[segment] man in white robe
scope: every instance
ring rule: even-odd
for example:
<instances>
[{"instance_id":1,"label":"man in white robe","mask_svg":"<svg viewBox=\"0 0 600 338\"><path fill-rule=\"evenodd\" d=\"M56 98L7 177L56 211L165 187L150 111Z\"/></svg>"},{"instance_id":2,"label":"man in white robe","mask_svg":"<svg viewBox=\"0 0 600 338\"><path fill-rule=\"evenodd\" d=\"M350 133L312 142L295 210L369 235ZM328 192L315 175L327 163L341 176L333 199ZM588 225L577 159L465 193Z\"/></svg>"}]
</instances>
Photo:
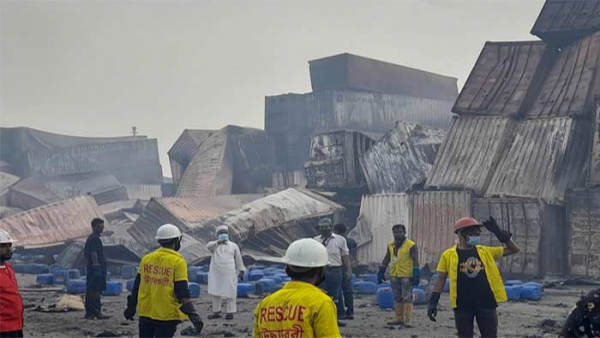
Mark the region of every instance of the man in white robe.
<instances>
[{"instance_id":1,"label":"man in white robe","mask_svg":"<svg viewBox=\"0 0 600 338\"><path fill-rule=\"evenodd\" d=\"M238 279L243 280L245 269L239 247L234 243L229 240L229 232L227 225L217 226L217 234L218 240L207 243L207 248L211 253L211 259L208 283L208 293L211 297L212 303L213 314L208 316L209 319L216 319L221 317L222 300L225 299L227 304L226 307L227 312L225 319L229 320L233 319L234 314L237 310L236 302L237 298L237 289Z\"/></svg>"}]
</instances>

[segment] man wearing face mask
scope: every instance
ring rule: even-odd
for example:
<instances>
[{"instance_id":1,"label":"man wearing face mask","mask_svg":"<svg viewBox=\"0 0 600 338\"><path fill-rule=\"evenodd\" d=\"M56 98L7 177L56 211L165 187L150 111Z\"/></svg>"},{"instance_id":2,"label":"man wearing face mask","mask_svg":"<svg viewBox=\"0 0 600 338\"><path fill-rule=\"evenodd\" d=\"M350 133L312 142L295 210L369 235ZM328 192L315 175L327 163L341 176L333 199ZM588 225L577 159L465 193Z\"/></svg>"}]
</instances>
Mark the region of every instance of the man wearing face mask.
<instances>
[{"instance_id":1,"label":"man wearing face mask","mask_svg":"<svg viewBox=\"0 0 600 338\"><path fill-rule=\"evenodd\" d=\"M196 311L190 297L190 293L188 285L187 264L184 258L178 252L181 246L182 235L178 227L171 224L164 224L157 231L156 238L161 247L153 252L143 257L134 284L132 292L127 299L127 306L124 315L127 320L133 320L137 309L139 316L139 337L173 337L180 322L189 319L198 334L202 331L203 323Z\"/></svg>"},{"instance_id":2,"label":"man wearing face mask","mask_svg":"<svg viewBox=\"0 0 600 338\"><path fill-rule=\"evenodd\" d=\"M0 230L0 337L23 337L23 316L24 310L21 296L19 290L16 277L12 265L7 262L12 258L12 245L14 241L10 234L4 230Z\"/></svg>"},{"instance_id":3,"label":"man wearing face mask","mask_svg":"<svg viewBox=\"0 0 600 338\"><path fill-rule=\"evenodd\" d=\"M450 300L454 313L456 329L459 337L474 337L474 320L476 320L482 337L497 337L498 331L498 319L496 309L499 303L507 301L507 297L502 278L495 260L518 253L520 249L512 239L512 234L505 230L500 229L495 220L491 218L481 224L473 218L462 218L455 223L454 232L458 235L459 243L442 254L437 268L439 276L432 293L428 309L428 316L432 321L436 321L437 311L437 305L447 277L450 277ZM499 247L491 247L479 245L482 225L496 236L503 246Z\"/></svg>"},{"instance_id":4,"label":"man wearing face mask","mask_svg":"<svg viewBox=\"0 0 600 338\"><path fill-rule=\"evenodd\" d=\"M211 259L208 280L208 293L211 297L212 303L213 314L208 317L210 319L216 319L221 317L222 300L225 299L227 304L226 307L227 313L225 317L226 320L232 320L237 310L236 304L238 279L243 280L245 271L245 267L243 263L241 254L238 246L229 239L229 233L227 225L222 225L217 228L216 232L218 239L207 244L207 248L211 253ZM239 270L239 275L235 272Z\"/></svg>"},{"instance_id":5,"label":"man wearing face mask","mask_svg":"<svg viewBox=\"0 0 600 338\"><path fill-rule=\"evenodd\" d=\"M110 318L101 312L101 294L106 289L107 267L101 236L104 230L104 220L95 217L91 222L93 233L87 238L84 249L84 253L87 263L87 270L85 304L86 315L85 313L85 319L97 319L104 320Z\"/></svg>"}]
</instances>

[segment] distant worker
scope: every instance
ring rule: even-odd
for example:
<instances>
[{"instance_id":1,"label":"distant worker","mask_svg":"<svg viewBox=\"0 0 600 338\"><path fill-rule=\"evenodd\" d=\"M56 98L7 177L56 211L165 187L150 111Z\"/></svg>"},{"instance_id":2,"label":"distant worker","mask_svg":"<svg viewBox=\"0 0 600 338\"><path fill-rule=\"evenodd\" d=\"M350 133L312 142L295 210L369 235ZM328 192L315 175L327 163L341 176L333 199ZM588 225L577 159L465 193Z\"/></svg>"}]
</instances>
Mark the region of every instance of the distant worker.
<instances>
[{"instance_id":1,"label":"distant worker","mask_svg":"<svg viewBox=\"0 0 600 338\"><path fill-rule=\"evenodd\" d=\"M491 217L482 224L472 218L464 218L457 221L454 227L454 232L458 235L459 243L443 253L437 267L438 279L433 289L428 309L428 316L432 321L436 321L437 311L437 305L446 280L449 275L450 282L450 303L454 311L455 325L459 337L474 337L474 320L476 320L482 337L497 337L498 331L498 319L496 309L499 303L507 301L507 296L501 275L495 260L518 253L520 249L512 239L512 234L505 230L500 229L495 220ZM502 247L492 247L479 245L482 225L496 236L503 245Z\"/></svg>"},{"instance_id":2,"label":"distant worker","mask_svg":"<svg viewBox=\"0 0 600 338\"><path fill-rule=\"evenodd\" d=\"M567 318L566 322L559 337L564 338L589 337L600 337L600 289L596 289L591 291L577 302L576 305Z\"/></svg>"},{"instance_id":3,"label":"distant worker","mask_svg":"<svg viewBox=\"0 0 600 338\"><path fill-rule=\"evenodd\" d=\"M292 243L288 248L285 255L281 260L286 265L286 273L292 280L286 284L283 288L267 297L259 303L254 312L254 323L253 338L272 337L294 337L311 338L316 337L337 338L341 337L336 318L336 307L332 299L316 286L322 283L325 278L324 267L328 265L328 254L326 249L321 243L311 239L301 239Z\"/></svg>"},{"instance_id":4,"label":"distant worker","mask_svg":"<svg viewBox=\"0 0 600 338\"><path fill-rule=\"evenodd\" d=\"M350 279L352 275L352 269L348 246L345 238L332 232L332 222L330 218L323 218L318 221L317 230L322 234L313 238L327 248L329 260L329 264L325 269L325 281L318 286L325 290L329 296L331 296L340 310L339 298L342 288L342 282L344 278Z\"/></svg>"},{"instance_id":5,"label":"distant worker","mask_svg":"<svg viewBox=\"0 0 600 338\"><path fill-rule=\"evenodd\" d=\"M22 299L19 290L16 276L12 266L8 262L12 257L12 244L15 242L8 232L4 230L0 230L0 337L23 337L23 332L24 322L23 318L24 310Z\"/></svg>"},{"instance_id":6,"label":"distant worker","mask_svg":"<svg viewBox=\"0 0 600 338\"><path fill-rule=\"evenodd\" d=\"M377 275L378 281L381 284L385 279L385 273L389 264L390 269L390 282L394 298L395 318L386 324L390 325L404 327L410 327L413 309L413 296L412 292L413 286L418 286L420 281L420 269L418 252L418 248L414 242L406 237L406 227L400 223L392 226L394 240L388 244L387 250Z\"/></svg>"},{"instance_id":7,"label":"distant worker","mask_svg":"<svg viewBox=\"0 0 600 338\"><path fill-rule=\"evenodd\" d=\"M245 269L239 247L235 243L230 240L228 228L225 224L216 228L218 240L207 243L207 247L211 254L211 259L208 280L208 293L211 297L212 303L213 314L207 318L212 319L221 318L221 312L222 302L224 298L227 304L226 307L227 313L225 317L226 320L232 320L237 310L236 304L238 279L243 280Z\"/></svg>"},{"instance_id":8,"label":"distant worker","mask_svg":"<svg viewBox=\"0 0 600 338\"><path fill-rule=\"evenodd\" d=\"M196 311L190 297L187 272L187 264L184 258L178 252L181 246L182 235L180 231L174 224L164 224L157 230L156 239L162 247L143 257L134 284L132 292L127 299L127 307L124 313L126 319L133 320L137 310L139 314L139 337L173 337L179 323L189 318L198 334L203 330L203 323Z\"/></svg>"},{"instance_id":9,"label":"distant worker","mask_svg":"<svg viewBox=\"0 0 600 338\"><path fill-rule=\"evenodd\" d=\"M343 266L343 277L340 296L339 295L338 310L338 318L344 320L354 320L354 308L353 293L351 281L346 272L347 268ZM347 237L347 227L343 224L339 223L334 226L333 233L343 237L346 239L352 266L356 263L356 258L357 244L355 240Z\"/></svg>"},{"instance_id":10,"label":"distant worker","mask_svg":"<svg viewBox=\"0 0 600 338\"><path fill-rule=\"evenodd\" d=\"M101 306L101 295L106 288L107 270L107 263L105 258L101 236L104 230L104 220L96 218L91 221L91 226L93 231L91 235L87 238L84 249L84 255L87 262L86 268L87 272L86 281L85 308L86 313L85 316L86 319L97 319L102 320L110 318L102 313Z\"/></svg>"}]
</instances>

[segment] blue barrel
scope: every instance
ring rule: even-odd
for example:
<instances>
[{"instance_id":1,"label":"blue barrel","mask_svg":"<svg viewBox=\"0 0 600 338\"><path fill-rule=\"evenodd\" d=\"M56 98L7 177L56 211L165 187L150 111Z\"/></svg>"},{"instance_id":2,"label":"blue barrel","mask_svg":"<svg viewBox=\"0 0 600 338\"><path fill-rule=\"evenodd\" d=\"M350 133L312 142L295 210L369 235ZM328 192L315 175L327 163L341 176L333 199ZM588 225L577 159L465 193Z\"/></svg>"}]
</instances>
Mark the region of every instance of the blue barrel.
<instances>
[{"instance_id":1,"label":"blue barrel","mask_svg":"<svg viewBox=\"0 0 600 338\"><path fill-rule=\"evenodd\" d=\"M257 281L265 277L263 270L252 270L248 275L248 281Z\"/></svg>"},{"instance_id":2,"label":"blue barrel","mask_svg":"<svg viewBox=\"0 0 600 338\"><path fill-rule=\"evenodd\" d=\"M380 284L378 284L378 289L383 288L390 287L391 289L391 285L390 281L385 281L387 282L384 282Z\"/></svg>"},{"instance_id":3,"label":"blue barrel","mask_svg":"<svg viewBox=\"0 0 600 338\"><path fill-rule=\"evenodd\" d=\"M128 279L126 283L126 289L131 292L133 289L135 283L135 279Z\"/></svg>"},{"instance_id":4,"label":"blue barrel","mask_svg":"<svg viewBox=\"0 0 600 338\"><path fill-rule=\"evenodd\" d=\"M524 300L538 301L541 300L542 296L542 288L535 285L524 285L521 287L520 294L520 298Z\"/></svg>"},{"instance_id":5,"label":"blue barrel","mask_svg":"<svg viewBox=\"0 0 600 338\"><path fill-rule=\"evenodd\" d=\"M427 296L425 291L420 289L413 289L413 302L414 304L419 305L426 304L427 302Z\"/></svg>"},{"instance_id":6,"label":"blue barrel","mask_svg":"<svg viewBox=\"0 0 600 338\"><path fill-rule=\"evenodd\" d=\"M69 280L69 274L68 270L62 269L58 269L53 272L54 279L54 283L60 285L66 285L66 284ZM77 278L72 278L75 279Z\"/></svg>"},{"instance_id":7,"label":"blue barrel","mask_svg":"<svg viewBox=\"0 0 600 338\"><path fill-rule=\"evenodd\" d=\"M515 285L513 286L505 286L505 288L507 295L509 301L517 301L519 300L521 296L521 292L522 286L520 285Z\"/></svg>"},{"instance_id":8,"label":"blue barrel","mask_svg":"<svg viewBox=\"0 0 600 338\"><path fill-rule=\"evenodd\" d=\"M36 276L36 284L41 285L53 285L54 283L54 275L52 274L41 274Z\"/></svg>"},{"instance_id":9,"label":"blue barrel","mask_svg":"<svg viewBox=\"0 0 600 338\"><path fill-rule=\"evenodd\" d=\"M378 284L378 281L377 274L364 274L359 276L359 279L361 279L366 282L371 282L377 284Z\"/></svg>"},{"instance_id":10,"label":"blue barrel","mask_svg":"<svg viewBox=\"0 0 600 338\"><path fill-rule=\"evenodd\" d=\"M275 271L275 275L283 275L287 276L287 273L285 269L278 269L276 270Z\"/></svg>"},{"instance_id":11,"label":"blue barrel","mask_svg":"<svg viewBox=\"0 0 600 338\"><path fill-rule=\"evenodd\" d=\"M504 284L506 286L513 286L522 285L523 283L522 281L518 280L507 280L509 281L505 281Z\"/></svg>"},{"instance_id":12,"label":"blue barrel","mask_svg":"<svg viewBox=\"0 0 600 338\"><path fill-rule=\"evenodd\" d=\"M138 271L138 265L124 265L121 269L121 277L124 279L129 279L136 278Z\"/></svg>"},{"instance_id":13,"label":"blue barrel","mask_svg":"<svg viewBox=\"0 0 600 338\"><path fill-rule=\"evenodd\" d=\"M537 287L543 291L544 287L544 285L540 283L534 282L526 282L528 283L524 283L523 286L533 286Z\"/></svg>"},{"instance_id":14,"label":"blue barrel","mask_svg":"<svg viewBox=\"0 0 600 338\"><path fill-rule=\"evenodd\" d=\"M25 273L26 269L26 264L14 264L13 267L14 272L17 273Z\"/></svg>"},{"instance_id":15,"label":"blue barrel","mask_svg":"<svg viewBox=\"0 0 600 338\"><path fill-rule=\"evenodd\" d=\"M354 285L355 282L356 284L357 278L355 274L352 274L351 278L350 279L350 284L353 285Z\"/></svg>"},{"instance_id":16,"label":"blue barrel","mask_svg":"<svg viewBox=\"0 0 600 338\"><path fill-rule=\"evenodd\" d=\"M273 269L266 269L262 271L264 272L263 273L265 277L267 277L274 276L276 273L277 272Z\"/></svg>"},{"instance_id":17,"label":"blue barrel","mask_svg":"<svg viewBox=\"0 0 600 338\"><path fill-rule=\"evenodd\" d=\"M382 310L389 309L394 309L394 298L392 289L389 287L383 287L378 289L376 293L379 306Z\"/></svg>"},{"instance_id":18,"label":"blue barrel","mask_svg":"<svg viewBox=\"0 0 600 338\"><path fill-rule=\"evenodd\" d=\"M358 294L367 294L372 295L376 294L377 288L377 284L372 282L368 282L360 281L361 282L356 282L353 286L353 291Z\"/></svg>"},{"instance_id":19,"label":"blue barrel","mask_svg":"<svg viewBox=\"0 0 600 338\"><path fill-rule=\"evenodd\" d=\"M200 285L197 283L192 283L194 282L190 283L189 284L190 297L193 298L198 298L200 297L201 289Z\"/></svg>"},{"instance_id":20,"label":"blue barrel","mask_svg":"<svg viewBox=\"0 0 600 338\"><path fill-rule=\"evenodd\" d=\"M86 281L81 279L76 279L72 280L69 280L66 284L66 288L68 293L73 294L81 294L86 292Z\"/></svg>"},{"instance_id":21,"label":"blue barrel","mask_svg":"<svg viewBox=\"0 0 600 338\"><path fill-rule=\"evenodd\" d=\"M276 283L277 284L281 284L283 282L283 278L279 277L279 275L272 275L274 276L270 276L269 278L274 280Z\"/></svg>"},{"instance_id":22,"label":"blue barrel","mask_svg":"<svg viewBox=\"0 0 600 338\"><path fill-rule=\"evenodd\" d=\"M60 269L61 269L60 265L58 264L53 264L48 267L48 269L49 273L53 273L55 270Z\"/></svg>"},{"instance_id":23,"label":"blue barrel","mask_svg":"<svg viewBox=\"0 0 600 338\"><path fill-rule=\"evenodd\" d=\"M188 278L189 282L197 283L198 281L198 276L199 268L195 266L189 266L187 271L188 273Z\"/></svg>"},{"instance_id":24,"label":"blue barrel","mask_svg":"<svg viewBox=\"0 0 600 338\"><path fill-rule=\"evenodd\" d=\"M30 263L32 264L26 264L26 272L24 273L33 274L43 274L48 272L48 265L44 264Z\"/></svg>"},{"instance_id":25,"label":"blue barrel","mask_svg":"<svg viewBox=\"0 0 600 338\"><path fill-rule=\"evenodd\" d=\"M251 295L254 291L254 285L246 283L239 283L237 287L237 297L242 298L247 298L250 293Z\"/></svg>"},{"instance_id":26,"label":"blue barrel","mask_svg":"<svg viewBox=\"0 0 600 338\"><path fill-rule=\"evenodd\" d=\"M105 291L104 289L103 295L108 296L117 296L122 294L123 290L123 285L121 282L115 281L107 281L107 285Z\"/></svg>"},{"instance_id":27,"label":"blue barrel","mask_svg":"<svg viewBox=\"0 0 600 338\"><path fill-rule=\"evenodd\" d=\"M443 290L443 292L449 292L450 290L450 280L448 279L446 279Z\"/></svg>"},{"instance_id":28,"label":"blue barrel","mask_svg":"<svg viewBox=\"0 0 600 338\"><path fill-rule=\"evenodd\" d=\"M210 275L206 272L198 272L197 275L197 282L200 284L204 284L204 285L208 284L208 275Z\"/></svg>"},{"instance_id":29,"label":"blue barrel","mask_svg":"<svg viewBox=\"0 0 600 338\"><path fill-rule=\"evenodd\" d=\"M256 284L256 288L260 285L261 294L264 293L273 292L274 289L276 285L276 281L270 278L263 278L259 280L258 280Z\"/></svg>"},{"instance_id":30,"label":"blue barrel","mask_svg":"<svg viewBox=\"0 0 600 338\"><path fill-rule=\"evenodd\" d=\"M253 265L249 267L249 271L258 270L264 270L266 267L264 265L256 264L257 265Z\"/></svg>"},{"instance_id":31,"label":"blue barrel","mask_svg":"<svg viewBox=\"0 0 600 338\"><path fill-rule=\"evenodd\" d=\"M69 269L68 271L67 269L69 281L71 279L80 279L81 277L81 272L77 269Z\"/></svg>"}]
</instances>

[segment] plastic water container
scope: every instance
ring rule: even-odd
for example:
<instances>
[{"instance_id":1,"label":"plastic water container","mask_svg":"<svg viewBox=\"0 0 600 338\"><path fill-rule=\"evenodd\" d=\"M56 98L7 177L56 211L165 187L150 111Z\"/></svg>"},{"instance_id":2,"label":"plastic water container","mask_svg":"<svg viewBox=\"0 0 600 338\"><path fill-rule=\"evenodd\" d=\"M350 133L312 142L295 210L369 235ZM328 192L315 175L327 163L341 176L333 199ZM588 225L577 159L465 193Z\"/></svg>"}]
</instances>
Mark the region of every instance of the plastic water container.
<instances>
[{"instance_id":1,"label":"plastic water container","mask_svg":"<svg viewBox=\"0 0 600 338\"><path fill-rule=\"evenodd\" d=\"M279 275L272 275L274 276L270 276L269 278L274 280L276 283L277 284L281 284L283 282L283 278L279 277Z\"/></svg>"},{"instance_id":2,"label":"plastic water container","mask_svg":"<svg viewBox=\"0 0 600 338\"><path fill-rule=\"evenodd\" d=\"M261 293L272 292L277 284L274 279L268 278L263 278L259 280L258 280L256 284L255 284L257 288L260 286Z\"/></svg>"},{"instance_id":3,"label":"plastic water container","mask_svg":"<svg viewBox=\"0 0 600 338\"><path fill-rule=\"evenodd\" d=\"M519 280L507 280L509 281L505 281L504 284L506 286L512 286L523 285L523 282Z\"/></svg>"},{"instance_id":4,"label":"plastic water container","mask_svg":"<svg viewBox=\"0 0 600 338\"><path fill-rule=\"evenodd\" d=\"M351 278L350 279L350 284L353 285L354 285L355 282L356 284L357 278L355 274L352 274Z\"/></svg>"},{"instance_id":5,"label":"plastic water container","mask_svg":"<svg viewBox=\"0 0 600 338\"><path fill-rule=\"evenodd\" d=\"M274 269L267 269L263 270L263 272L264 276L268 277L273 276L277 273L276 272Z\"/></svg>"},{"instance_id":6,"label":"plastic water container","mask_svg":"<svg viewBox=\"0 0 600 338\"><path fill-rule=\"evenodd\" d=\"M391 288L391 284L390 281L385 281L387 282L384 282L380 284L378 284L378 289L382 288L386 288L387 287Z\"/></svg>"},{"instance_id":7,"label":"plastic water container","mask_svg":"<svg viewBox=\"0 0 600 338\"><path fill-rule=\"evenodd\" d=\"M426 304L427 302L427 296L425 291L420 289L413 289L413 303L417 305Z\"/></svg>"},{"instance_id":8,"label":"plastic water container","mask_svg":"<svg viewBox=\"0 0 600 338\"><path fill-rule=\"evenodd\" d=\"M377 275L375 274L364 274L359 276L359 279L361 279L366 282L371 282L377 285L378 283Z\"/></svg>"},{"instance_id":9,"label":"plastic water container","mask_svg":"<svg viewBox=\"0 0 600 338\"><path fill-rule=\"evenodd\" d=\"M198 276L199 268L195 266L189 266L187 270L189 283L190 282L197 283L198 281Z\"/></svg>"},{"instance_id":10,"label":"plastic water container","mask_svg":"<svg viewBox=\"0 0 600 338\"><path fill-rule=\"evenodd\" d=\"M276 269L275 271L275 275L283 275L287 276L287 273L285 269Z\"/></svg>"},{"instance_id":11,"label":"plastic water container","mask_svg":"<svg viewBox=\"0 0 600 338\"><path fill-rule=\"evenodd\" d=\"M248 281L257 281L265 277L263 270L252 270L248 275Z\"/></svg>"},{"instance_id":12,"label":"plastic water container","mask_svg":"<svg viewBox=\"0 0 600 338\"><path fill-rule=\"evenodd\" d=\"M86 281L81 279L72 279L74 280L69 280L66 284L66 288L68 293L73 294L81 294L86 292Z\"/></svg>"},{"instance_id":13,"label":"plastic water container","mask_svg":"<svg viewBox=\"0 0 600 338\"><path fill-rule=\"evenodd\" d=\"M69 269L68 272L68 276L69 280L72 279L80 279L81 277L81 272L77 269Z\"/></svg>"},{"instance_id":14,"label":"plastic water container","mask_svg":"<svg viewBox=\"0 0 600 338\"><path fill-rule=\"evenodd\" d=\"M282 283L284 284L291 281L292 279L289 277L285 277L287 278L283 278Z\"/></svg>"},{"instance_id":15,"label":"plastic water container","mask_svg":"<svg viewBox=\"0 0 600 338\"><path fill-rule=\"evenodd\" d=\"M200 285L201 284L207 285L208 283L208 273L206 272L198 272L197 275L197 281Z\"/></svg>"},{"instance_id":16,"label":"plastic water container","mask_svg":"<svg viewBox=\"0 0 600 338\"><path fill-rule=\"evenodd\" d=\"M450 290L450 280L448 279L447 278L444 285L443 292L444 292L448 293Z\"/></svg>"},{"instance_id":17,"label":"plastic water container","mask_svg":"<svg viewBox=\"0 0 600 338\"><path fill-rule=\"evenodd\" d=\"M523 286L534 286L540 288L542 291L543 293L544 286L543 284L535 282L526 282L528 283L524 283Z\"/></svg>"},{"instance_id":18,"label":"plastic water container","mask_svg":"<svg viewBox=\"0 0 600 338\"><path fill-rule=\"evenodd\" d=\"M517 301L520 299L522 286L520 285L516 285L512 286L505 286L506 294L507 292L507 297L509 301Z\"/></svg>"},{"instance_id":19,"label":"plastic water container","mask_svg":"<svg viewBox=\"0 0 600 338\"><path fill-rule=\"evenodd\" d=\"M53 272L54 279L54 283L60 285L66 285L66 283L70 280L69 277L69 271L64 269L58 269ZM76 279L78 278L74 278L72 279Z\"/></svg>"},{"instance_id":20,"label":"plastic water container","mask_svg":"<svg viewBox=\"0 0 600 338\"><path fill-rule=\"evenodd\" d=\"M246 283L239 283L237 287L237 297L240 298L247 298L250 293L251 295L254 291L254 285Z\"/></svg>"},{"instance_id":21,"label":"plastic water container","mask_svg":"<svg viewBox=\"0 0 600 338\"><path fill-rule=\"evenodd\" d=\"M193 298L198 298L200 297L201 289L200 285L197 283L192 283L194 282L190 283L189 284L190 297Z\"/></svg>"},{"instance_id":22,"label":"plastic water container","mask_svg":"<svg viewBox=\"0 0 600 338\"><path fill-rule=\"evenodd\" d=\"M126 289L131 292L133 289L135 283L135 279L128 279L126 283Z\"/></svg>"},{"instance_id":23,"label":"plastic water container","mask_svg":"<svg viewBox=\"0 0 600 338\"><path fill-rule=\"evenodd\" d=\"M36 276L36 284L41 285L53 285L54 283L54 275L52 274L41 274Z\"/></svg>"},{"instance_id":24,"label":"plastic water container","mask_svg":"<svg viewBox=\"0 0 600 338\"><path fill-rule=\"evenodd\" d=\"M108 296L117 296L122 294L123 290L123 285L121 282L113 281L108 281L106 287L106 288L103 293L103 295Z\"/></svg>"},{"instance_id":25,"label":"plastic water container","mask_svg":"<svg viewBox=\"0 0 600 338\"><path fill-rule=\"evenodd\" d=\"M17 273L34 274L38 275L39 274L44 274L48 272L48 265L44 264L28 263L24 264L17 264L13 267Z\"/></svg>"},{"instance_id":26,"label":"plastic water container","mask_svg":"<svg viewBox=\"0 0 600 338\"><path fill-rule=\"evenodd\" d=\"M538 301L541 300L542 296L542 288L535 285L524 285L521 287L520 294L520 298L524 300Z\"/></svg>"},{"instance_id":27,"label":"plastic water container","mask_svg":"<svg viewBox=\"0 0 600 338\"><path fill-rule=\"evenodd\" d=\"M61 269L60 265L58 264L53 264L48 267L48 269L49 273L53 273L55 270L60 269Z\"/></svg>"},{"instance_id":28,"label":"plastic water container","mask_svg":"<svg viewBox=\"0 0 600 338\"><path fill-rule=\"evenodd\" d=\"M265 266L260 264L256 264L254 265L253 265L249 267L249 271L258 270L263 270L267 267Z\"/></svg>"},{"instance_id":29,"label":"plastic water container","mask_svg":"<svg viewBox=\"0 0 600 338\"><path fill-rule=\"evenodd\" d=\"M389 309L394 309L394 298L392 289L389 287L383 287L378 289L376 293L379 306L382 310Z\"/></svg>"},{"instance_id":30,"label":"plastic water container","mask_svg":"<svg viewBox=\"0 0 600 338\"><path fill-rule=\"evenodd\" d=\"M136 276L138 272L138 266L136 265L124 265L121 269L121 277L124 279L129 279L136 278Z\"/></svg>"},{"instance_id":31,"label":"plastic water container","mask_svg":"<svg viewBox=\"0 0 600 338\"><path fill-rule=\"evenodd\" d=\"M377 288L377 284L372 282L368 282L360 281L361 282L356 282L353 287L353 291L358 294L367 294L372 295L376 294Z\"/></svg>"}]
</instances>

